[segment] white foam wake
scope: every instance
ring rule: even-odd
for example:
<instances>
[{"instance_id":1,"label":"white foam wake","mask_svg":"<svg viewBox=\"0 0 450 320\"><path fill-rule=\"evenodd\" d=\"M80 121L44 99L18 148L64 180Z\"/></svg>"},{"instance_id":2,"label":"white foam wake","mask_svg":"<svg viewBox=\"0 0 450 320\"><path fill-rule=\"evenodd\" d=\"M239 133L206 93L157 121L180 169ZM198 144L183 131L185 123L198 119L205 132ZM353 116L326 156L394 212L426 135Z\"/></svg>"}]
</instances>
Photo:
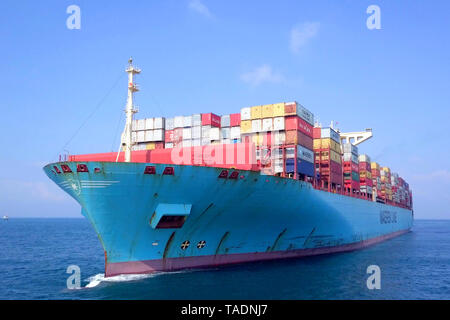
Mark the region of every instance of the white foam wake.
<instances>
[{"instance_id":1,"label":"white foam wake","mask_svg":"<svg viewBox=\"0 0 450 320\"><path fill-rule=\"evenodd\" d=\"M111 277L107 277L105 278L104 274L98 274L88 278L86 281L90 282L84 287L87 288L92 288L97 286L102 282L122 282L135 281L153 277L158 274L135 274L119 275Z\"/></svg>"}]
</instances>

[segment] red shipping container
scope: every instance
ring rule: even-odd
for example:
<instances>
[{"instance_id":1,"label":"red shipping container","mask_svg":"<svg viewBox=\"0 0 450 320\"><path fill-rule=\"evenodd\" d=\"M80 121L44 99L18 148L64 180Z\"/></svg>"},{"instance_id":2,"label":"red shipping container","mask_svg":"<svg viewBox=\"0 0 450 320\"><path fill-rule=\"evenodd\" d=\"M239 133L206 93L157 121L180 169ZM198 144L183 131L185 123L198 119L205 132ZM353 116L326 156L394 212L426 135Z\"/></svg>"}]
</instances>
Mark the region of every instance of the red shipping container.
<instances>
[{"instance_id":1,"label":"red shipping container","mask_svg":"<svg viewBox=\"0 0 450 320\"><path fill-rule=\"evenodd\" d=\"M360 184L363 185L369 186L372 187L373 185L373 181L372 179L360 178Z\"/></svg>"},{"instance_id":2,"label":"red shipping container","mask_svg":"<svg viewBox=\"0 0 450 320\"><path fill-rule=\"evenodd\" d=\"M380 177L380 173L379 170L373 169L371 170L372 176L373 177Z\"/></svg>"},{"instance_id":3,"label":"red shipping container","mask_svg":"<svg viewBox=\"0 0 450 320\"><path fill-rule=\"evenodd\" d=\"M241 120L241 114L239 113L234 113L236 114L231 114L230 117L230 125L231 127L240 126Z\"/></svg>"},{"instance_id":4,"label":"red shipping container","mask_svg":"<svg viewBox=\"0 0 450 320\"><path fill-rule=\"evenodd\" d=\"M215 114L211 113L206 113L208 114L202 114L202 124L203 126L207 126L209 125L215 127L220 127L221 119L221 117Z\"/></svg>"},{"instance_id":5,"label":"red shipping container","mask_svg":"<svg viewBox=\"0 0 450 320\"><path fill-rule=\"evenodd\" d=\"M351 161L344 161L343 164L344 171L348 172L353 171L359 173L359 168L358 164L356 164Z\"/></svg>"},{"instance_id":6,"label":"red shipping container","mask_svg":"<svg viewBox=\"0 0 450 320\"><path fill-rule=\"evenodd\" d=\"M156 142L155 145L155 149L164 149L164 142Z\"/></svg>"},{"instance_id":7,"label":"red shipping container","mask_svg":"<svg viewBox=\"0 0 450 320\"><path fill-rule=\"evenodd\" d=\"M321 128L319 127L315 128L313 128L313 138L316 139L321 139Z\"/></svg>"},{"instance_id":8,"label":"red shipping container","mask_svg":"<svg viewBox=\"0 0 450 320\"><path fill-rule=\"evenodd\" d=\"M333 172L330 173L332 174L322 174L321 172L320 177L321 177L320 179L324 181L328 181L330 183L338 184L342 185L342 174L338 174Z\"/></svg>"},{"instance_id":9,"label":"red shipping container","mask_svg":"<svg viewBox=\"0 0 450 320\"><path fill-rule=\"evenodd\" d=\"M358 181L350 180L345 180L345 183L344 184L345 188L349 188L358 190L359 192L360 188L360 183Z\"/></svg>"},{"instance_id":10,"label":"red shipping container","mask_svg":"<svg viewBox=\"0 0 450 320\"><path fill-rule=\"evenodd\" d=\"M316 167L317 169L320 164L320 171L324 173L322 174L326 174L328 175L330 171L337 174L342 175L343 169L340 163L334 162L336 161L331 160L328 164L328 162L319 163L317 160L316 165Z\"/></svg>"},{"instance_id":11,"label":"red shipping container","mask_svg":"<svg viewBox=\"0 0 450 320\"><path fill-rule=\"evenodd\" d=\"M310 137L313 137L313 126L308 123L299 117L297 116L288 116L290 117L285 117L285 130L298 130L302 132Z\"/></svg>"},{"instance_id":12,"label":"red shipping container","mask_svg":"<svg viewBox=\"0 0 450 320\"><path fill-rule=\"evenodd\" d=\"M359 162L359 170L362 171L371 171L371 167L370 163L366 162Z\"/></svg>"},{"instance_id":13,"label":"red shipping container","mask_svg":"<svg viewBox=\"0 0 450 320\"><path fill-rule=\"evenodd\" d=\"M308 149L313 150L313 138L305 134L300 131L294 130L289 130L291 131L286 131L286 135L285 142L286 145L293 145L298 144Z\"/></svg>"},{"instance_id":14,"label":"red shipping container","mask_svg":"<svg viewBox=\"0 0 450 320\"><path fill-rule=\"evenodd\" d=\"M173 140L174 134L174 130L165 130L165 142L173 142L174 138Z\"/></svg>"}]
</instances>

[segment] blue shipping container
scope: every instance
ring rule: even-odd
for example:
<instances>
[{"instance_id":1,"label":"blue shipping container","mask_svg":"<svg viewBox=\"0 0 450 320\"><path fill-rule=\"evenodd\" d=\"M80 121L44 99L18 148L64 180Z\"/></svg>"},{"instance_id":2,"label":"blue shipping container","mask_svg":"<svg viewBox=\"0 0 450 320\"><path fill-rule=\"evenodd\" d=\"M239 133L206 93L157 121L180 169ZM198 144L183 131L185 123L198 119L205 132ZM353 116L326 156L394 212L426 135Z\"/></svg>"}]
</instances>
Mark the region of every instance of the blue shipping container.
<instances>
[{"instance_id":1,"label":"blue shipping container","mask_svg":"<svg viewBox=\"0 0 450 320\"><path fill-rule=\"evenodd\" d=\"M297 159L297 172L308 176L314 176L314 164L300 159ZM289 173L293 173L294 171L294 159L286 159L286 172Z\"/></svg>"}]
</instances>

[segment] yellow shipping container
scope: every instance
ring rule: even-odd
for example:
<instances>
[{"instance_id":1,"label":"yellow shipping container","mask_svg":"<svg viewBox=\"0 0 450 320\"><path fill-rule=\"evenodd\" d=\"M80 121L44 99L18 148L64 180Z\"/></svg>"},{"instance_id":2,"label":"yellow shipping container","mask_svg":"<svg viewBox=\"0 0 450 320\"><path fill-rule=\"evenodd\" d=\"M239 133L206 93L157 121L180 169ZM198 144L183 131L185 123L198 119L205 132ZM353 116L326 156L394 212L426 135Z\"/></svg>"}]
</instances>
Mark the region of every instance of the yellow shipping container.
<instances>
[{"instance_id":1,"label":"yellow shipping container","mask_svg":"<svg viewBox=\"0 0 450 320\"><path fill-rule=\"evenodd\" d=\"M242 123L241 124L240 128L241 134L247 133L251 133L252 129L252 124L251 120L244 120L240 122Z\"/></svg>"},{"instance_id":2,"label":"yellow shipping container","mask_svg":"<svg viewBox=\"0 0 450 320\"><path fill-rule=\"evenodd\" d=\"M285 114L285 104L283 103L277 103L272 105L273 107L273 117L283 117Z\"/></svg>"},{"instance_id":3,"label":"yellow shipping container","mask_svg":"<svg viewBox=\"0 0 450 320\"><path fill-rule=\"evenodd\" d=\"M331 160L340 164L341 164L341 155L336 152L332 150L328 150L330 151L322 151L320 157L321 155L321 161L327 161L329 158L329 156Z\"/></svg>"},{"instance_id":4,"label":"yellow shipping container","mask_svg":"<svg viewBox=\"0 0 450 320\"><path fill-rule=\"evenodd\" d=\"M262 106L253 106L255 107L251 107L251 119L261 119L262 117Z\"/></svg>"},{"instance_id":5,"label":"yellow shipping container","mask_svg":"<svg viewBox=\"0 0 450 320\"><path fill-rule=\"evenodd\" d=\"M360 171L360 177L363 178L372 179L372 175L370 171Z\"/></svg>"},{"instance_id":6,"label":"yellow shipping container","mask_svg":"<svg viewBox=\"0 0 450 320\"><path fill-rule=\"evenodd\" d=\"M329 148L339 154L341 154L341 151L340 144L333 140L329 138L325 138L323 139L314 139L313 142L313 148L315 149L319 149L323 148L324 149Z\"/></svg>"},{"instance_id":7,"label":"yellow shipping container","mask_svg":"<svg viewBox=\"0 0 450 320\"><path fill-rule=\"evenodd\" d=\"M380 169L380 168L379 164L375 162L371 162L371 169L381 170Z\"/></svg>"},{"instance_id":8,"label":"yellow shipping container","mask_svg":"<svg viewBox=\"0 0 450 320\"><path fill-rule=\"evenodd\" d=\"M252 135L252 142L257 146L261 146L263 143L263 135L261 135L257 133L256 133Z\"/></svg>"},{"instance_id":9,"label":"yellow shipping container","mask_svg":"<svg viewBox=\"0 0 450 320\"><path fill-rule=\"evenodd\" d=\"M262 108L262 118L272 118L273 116L273 105L263 105Z\"/></svg>"},{"instance_id":10,"label":"yellow shipping container","mask_svg":"<svg viewBox=\"0 0 450 320\"><path fill-rule=\"evenodd\" d=\"M321 147L321 139L314 139L313 142L313 149L320 149Z\"/></svg>"},{"instance_id":11,"label":"yellow shipping container","mask_svg":"<svg viewBox=\"0 0 450 320\"><path fill-rule=\"evenodd\" d=\"M383 167L382 170L386 172L390 173L390 168L388 167Z\"/></svg>"},{"instance_id":12,"label":"yellow shipping container","mask_svg":"<svg viewBox=\"0 0 450 320\"><path fill-rule=\"evenodd\" d=\"M155 148L155 142L151 142L146 144L146 149L149 150L154 150Z\"/></svg>"}]
</instances>

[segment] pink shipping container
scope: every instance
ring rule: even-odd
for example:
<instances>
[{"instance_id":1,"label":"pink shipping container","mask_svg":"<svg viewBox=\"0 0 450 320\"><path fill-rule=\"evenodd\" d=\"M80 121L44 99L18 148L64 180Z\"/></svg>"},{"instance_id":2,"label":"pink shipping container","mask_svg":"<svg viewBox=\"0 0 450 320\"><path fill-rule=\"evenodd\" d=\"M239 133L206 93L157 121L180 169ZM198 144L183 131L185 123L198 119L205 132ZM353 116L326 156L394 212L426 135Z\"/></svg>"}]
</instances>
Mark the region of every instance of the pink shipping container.
<instances>
[{"instance_id":1,"label":"pink shipping container","mask_svg":"<svg viewBox=\"0 0 450 320\"><path fill-rule=\"evenodd\" d=\"M174 130L166 130L165 133L165 141L170 143L174 141Z\"/></svg>"},{"instance_id":2,"label":"pink shipping container","mask_svg":"<svg viewBox=\"0 0 450 320\"><path fill-rule=\"evenodd\" d=\"M178 142L182 141L183 137L183 128L177 128L173 130L173 138L172 142Z\"/></svg>"},{"instance_id":3,"label":"pink shipping container","mask_svg":"<svg viewBox=\"0 0 450 320\"><path fill-rule=\"evenodd\" d=\"M241 115L240 113L230 114L230 126L233 127L240 126L241 120Z\"/></svg>"},{"instance_id":4,"label":"pink shipping container","mask_svg":"<svg viewBox=\"0 0 450 320\"><path fill-rule=\"evenodd\" d=\"M221 119L221 117L215 114L211 113L206 113L208 114L202 114L202 126L207 126L220 127Z\"/></svg>"},{"instance_id":5,"label":"pink shipping container","mask_svg":"<svg viewBox=\"0 0 450 320\"><path fill-rule=\"evenodd\" d=\"M359 162L359 170L362 171L371 171L371 164L367 162Z\"/></svg>"},{"instance_id":6,"label":"pink shipping container","mask_svg":"<svg viewBox=\"0 0 450 320\"><path fill-rule=\"evenodd\" d=\"M299 117L297 116L289 116L285 118L285 130L297 130L302 132L310 137L313 137L313 126L312 126L308 123Z\"/></svg>"}]
</instances>

